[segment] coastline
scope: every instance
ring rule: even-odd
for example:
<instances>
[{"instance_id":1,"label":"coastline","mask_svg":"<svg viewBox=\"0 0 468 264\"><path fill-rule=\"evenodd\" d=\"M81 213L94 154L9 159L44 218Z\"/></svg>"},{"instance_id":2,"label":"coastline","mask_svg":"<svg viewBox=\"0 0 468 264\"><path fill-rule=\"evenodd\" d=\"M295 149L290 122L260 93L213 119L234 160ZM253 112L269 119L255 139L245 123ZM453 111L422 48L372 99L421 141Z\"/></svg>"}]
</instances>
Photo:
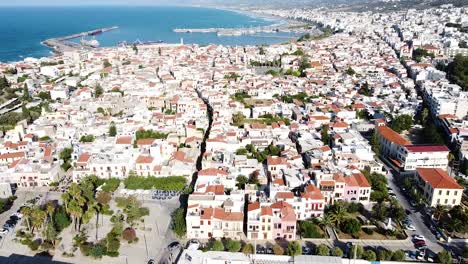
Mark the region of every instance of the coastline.
<instances>
[{"instance_id":1,"label":"coastline","mask_svg":"<svg viewBox=\"0 0 468 264\"><path fill-rule=\"evenodd\" d=\"M195 8L208 9L231 12L243 15L256 20L260 20L272 22L265 26L273 27L274 26L287 26L292 22L278 16L272 16L255 12L250 10L240 9L235 9L226 7L218 6L210 6L206 7L193 5L188 5L186 6L173 6L176 7L188 7ZM29 58L39 59L52 58L61 55L60 48L54 45L50 45L51 41L59 40L67 36L61 36L57 37L46 39L40 41L41 46L47 47L47 55L34 56L30 56L19 54L17 59L8 60L0 61L0 63L17 63L25 60ZM98 48L93 48L98 50L105 48L117 48L117 43L112 45L102 46ZM246 44L243 46L254 46L259 44ZM66 46L66 42L62 42L62 46ZM165 44L173 44L176 42L168 42ZM278 43L283 42L278 38ZM241 38L245 36L234 36ZM275 36L271 36L271 38L275 38ZM192 43L196 45L200 43ZM255 37L254 35L251 36Z\"/></svg>"}]
</instances>

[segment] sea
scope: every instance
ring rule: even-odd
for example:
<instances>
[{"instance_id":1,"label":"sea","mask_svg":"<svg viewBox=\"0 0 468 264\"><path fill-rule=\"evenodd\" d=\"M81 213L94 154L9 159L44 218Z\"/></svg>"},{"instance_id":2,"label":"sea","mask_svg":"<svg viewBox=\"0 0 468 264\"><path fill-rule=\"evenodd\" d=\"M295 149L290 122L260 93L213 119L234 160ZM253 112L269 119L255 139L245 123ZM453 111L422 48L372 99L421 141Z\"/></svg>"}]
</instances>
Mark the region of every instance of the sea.
<instances>
[{"instance_id":1,"label":"sea","mask_svg":"<svg viewBox=\"0 0 468 264\"><path fill-rule=\"evenodd\" d=\"M234 45L256 45L278 43L287 41L288 37L295 36L289 33L259 33L255 35L231 36L218 36L214 33L174 33L173 28L232 28L265 26L285 22L275 18L257 16L247 13L218 9L196 7L144 6L133 7L127 6L69 6L67 7L0 7L0 62L9 62L21 60L28 57L40 58L51 54L51 50L40 43L44 40L107 27L118 26L117 30L106 32L95 37L103 47L114 46L123 41L129 43L151 41L162 41L166 43L180 43L182 38L185 44L196 44L205 45L209 44Z\"/></svg>"}]
</instances>

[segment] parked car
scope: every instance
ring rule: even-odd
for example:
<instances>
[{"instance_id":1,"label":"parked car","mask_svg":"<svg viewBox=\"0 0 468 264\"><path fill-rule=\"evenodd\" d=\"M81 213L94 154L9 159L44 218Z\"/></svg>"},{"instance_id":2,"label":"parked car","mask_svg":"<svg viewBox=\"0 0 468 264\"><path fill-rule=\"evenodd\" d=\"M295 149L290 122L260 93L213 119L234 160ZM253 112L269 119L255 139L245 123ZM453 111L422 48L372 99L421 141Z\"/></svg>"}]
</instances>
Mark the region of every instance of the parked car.
<instances>
[{"instance_id":1,"label":"parked car","mask_svg":"<svg viewBox=\"0 0 468 264\"><path fill-rule=\"evenodd\" d=\"M416 241L414 244L416 248L422 250L422 248L426 247L426 242L424 241Z\"/></svg>"},{"instance_id":2,"label":"parked car","mask_svg":"<svg viewBox=\"0 0 468 264\"><path fill-rule=\"evenodd\" d=\"M416 241L425 241L425 237L422 235L413 235L413 240Z\"/></svg>"},{"instance_id":3,"label":"parked car","mask_svg":"<svg viewBox=\"0 0 468 264\"><path fill-rule=\"evenodd\" d=\"M256 249L256 253L259 254L265 254L266 252L266 251L265 247L261 246L262 245L257 245Z\"/></svg>"},{"instance_id":4,"label":"parked car","mask_svg":"<svg viewBox=\"0 0 468 264\"><path fill-rule=\"evenodd\" d=\"M2 235L6 235L9 231L8 229L4 228L0 230L0 234Z\"/></svg>"},{"instance_id":5,"label":"parked car","mask_svg":"<svg viewBox=\"0 0 468 264\"><path fill-rule=\"evenodd\" d=\"M273 247L271 246L267 246L266 249L266 254L270 254L270 255L274 253L273 251Z\"/></svg>"},{"instance_id":6,"label":"parked car","mask_svg":"<svg viewBox=\"0 0 468 264\"><path fill-rule=\"evenodd\" d=\"M411 224L407 224L409 225L405 225L405 229L411 231L416 231L416 228Z\"/></svg>"},{"instance_id":7,"label":"parked car","mask_svg":"<svg viewBox=\"0 0 468 264\"><path fill-rule=\"evenodd\" d=\"M305 255L312 255L312 251L311 248L307 247L308 246L303 246L302 249L302 254Z\"/></svg>"},{"instance_id":8,"label":"parked car","mask_svg":"<svg viewBox=\"0 0 468 264\"><path fill-rule=\"evenodd\" d=\"M182 245L177 241L173 241L175 242L170 243L167 248L168 248L169 251L172 251L180 247Z\"/></svg>"},{"instance_id":9,"label":"parked car","mask_svg":"<svg viewBox=\"0 0 468 264\"><path fill-rule=\"evenodd\" d=\"M201 245L199 241L195 239L191 239L188 244L187 249L192 250L197 250L199 249Z\"/></svg>"}]
</instances>

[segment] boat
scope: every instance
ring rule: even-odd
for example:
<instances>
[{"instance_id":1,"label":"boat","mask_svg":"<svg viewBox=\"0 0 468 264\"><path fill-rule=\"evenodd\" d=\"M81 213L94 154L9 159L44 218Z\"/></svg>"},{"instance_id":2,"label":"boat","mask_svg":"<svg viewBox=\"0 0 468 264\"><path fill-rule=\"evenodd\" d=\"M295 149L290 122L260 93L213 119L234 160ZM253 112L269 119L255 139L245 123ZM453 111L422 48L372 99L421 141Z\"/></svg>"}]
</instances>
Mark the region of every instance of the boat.
<instances>
[{"instance_id":1,"label":"boat","mask_svg":"<svg viewBox=\"0 0 468 264\"><path fill-rule=\"evenodd\" d=\"M102 29L98 29L100 30L96 30L89 33L88 35L93 36L98 35L104 32L103 31Z\"/></svg>"}]
</instances>

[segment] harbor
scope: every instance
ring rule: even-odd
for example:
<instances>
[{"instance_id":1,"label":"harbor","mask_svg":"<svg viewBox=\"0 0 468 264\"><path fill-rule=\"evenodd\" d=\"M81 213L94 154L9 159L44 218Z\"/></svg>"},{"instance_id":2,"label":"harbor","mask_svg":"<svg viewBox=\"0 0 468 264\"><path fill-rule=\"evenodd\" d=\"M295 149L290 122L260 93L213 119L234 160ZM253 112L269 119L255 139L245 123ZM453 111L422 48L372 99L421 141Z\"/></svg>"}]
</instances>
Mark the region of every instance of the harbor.
<instances>
[{"instance_id":1,"label":"harbor","mask_svg":"<svg viewBox=\"0 0 468 264\"><path fill-rule=\"evenodd\" d=\"M254 35L260 33L276 33L280 32L287 33L298 33L296 34L305 33L310 33L310 31L314 29L310 24L294 21L289 21L288 23L271 25L271 26L246 27L240 28L179 28L173 29L173 32L178 33L215 33L219 36L231 36Z\"/></svg>"},{"instance_id":2,"label":"harbor","mask_svg":"<svg viewBox=\"0 0 468 264\"><path fill-rule=\"evenodd\" d=\"M40 43L52 49L57 53L61 53L64 51L75 49L90 49L95 48L99 46L99 42L94 39L94 36L107 32L118 29L118 26L114 26L112 27L104 28L87 31L66 36L58 38L54 38L48 39ZM69 41L78 38L82 38L80 44ZM92 40L85 40L85 37L93 37Z\"/></svg>"}]
</instances>

